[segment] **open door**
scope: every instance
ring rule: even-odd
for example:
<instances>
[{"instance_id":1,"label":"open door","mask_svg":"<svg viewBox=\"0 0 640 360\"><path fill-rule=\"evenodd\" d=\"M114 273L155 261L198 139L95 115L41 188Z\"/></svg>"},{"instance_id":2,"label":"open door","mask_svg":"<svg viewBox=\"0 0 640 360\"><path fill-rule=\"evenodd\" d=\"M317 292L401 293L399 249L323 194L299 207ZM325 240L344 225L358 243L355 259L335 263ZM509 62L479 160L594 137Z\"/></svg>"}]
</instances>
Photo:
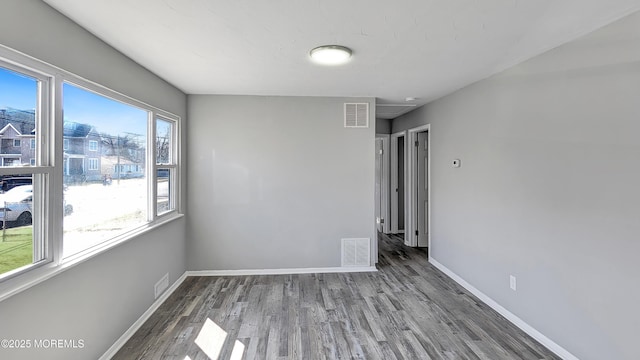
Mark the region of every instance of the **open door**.
<instances>
[{"instance_id":1,"label":"open door","mask_svg":"<svg viewBox=\"0 0 640 360\"><path fill-rule=\"evenodd\" d=\"M417 236L417 246L422 247L426 247L430 244L428 243L429 219L429 200L428 196L429 176L428 136L428 131L417 133L416 150L416 186L416 214Z\"/></svg>"},{"instance_id":2,"label":"open door","mask_svg":"<svg viewBox=\"0 0 640 360\"><path fill-rule=\"evenodd\" d=\"M382 192L383 154L383 148L382 139L376 137L375 142L376 159L375 168L375 207L376 229L379 232L383 232L384 219L382 216Z\"/></svg>"},{"instance_id":3,"label":"open door","mask_svg":"<svg viewBox=\"0 0 640 360\"><path fill-rule=\"evenodd\" d=\"M390 194L391 198L390 215L390 232L396 234L405 232L405 193L406 155L405 140L406 136L406 132L400 132L391 135L391 181Z\"/></svg>"},{"instance_id":4,"label":"open door","mask_svg":"<svg viewBox=\"0 0 640 360\"><path fill-rule=\"evenodd\" d=\"M377 231L384 233L389 233L389 176L389 157L388 153L389 147L389 135L376 135L375 144L376 154L375 177L375 207L376 227Z\"/></svg>"},{"instance_id":5,"label":"open door","mask_svg":"<svg viewBox=\"0 0 640 360\"><path fill-rule=\"evenodd\" d=\"M429 124L408 130L408 147L409 151L408 158L408 175L406 216L407 220L405 236L405 245L413 247L428 247L430 244L430 195L430 165L429 161L430 137L430 126Z\"/></svg>"}]
</instances>

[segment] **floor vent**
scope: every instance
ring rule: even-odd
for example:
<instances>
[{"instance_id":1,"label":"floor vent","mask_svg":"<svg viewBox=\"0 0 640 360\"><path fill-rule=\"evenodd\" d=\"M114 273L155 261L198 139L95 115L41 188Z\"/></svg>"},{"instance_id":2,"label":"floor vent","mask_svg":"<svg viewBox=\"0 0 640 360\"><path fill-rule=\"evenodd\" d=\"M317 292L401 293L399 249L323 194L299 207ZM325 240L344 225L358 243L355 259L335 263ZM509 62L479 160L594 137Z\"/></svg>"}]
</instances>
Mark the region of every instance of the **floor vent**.
<instances>
[{"instance_id":1,"label":"floor vent","mask_svg":"<svg viewBox=\"0 0 640 360\"><path fill-rule=\"evenodd\" d=\"M369 103L344 103L344 124L345 128L368 128L369 126L368 120L369 116Z\"/></svg>"},{"instance_id":2,"label":"floor vent","mask_svg":"<svg viewBox=\"0 0 640 360\"><path fill-rule=\"evenodd\" d=\"M348 238L346 239L342 239L342 267L359 266L370 266L370 238Z\"/></svg>"},{"instance_id":3,"label":"floor vent","mask_svg":"<svg viewBox=\"0 0 640 360\"><path fill-rule=\"evenodd\" d=\"M167 272L154 286L154 294L156 300L169 286L169 275Z\"/></svg>"}]
</instances>

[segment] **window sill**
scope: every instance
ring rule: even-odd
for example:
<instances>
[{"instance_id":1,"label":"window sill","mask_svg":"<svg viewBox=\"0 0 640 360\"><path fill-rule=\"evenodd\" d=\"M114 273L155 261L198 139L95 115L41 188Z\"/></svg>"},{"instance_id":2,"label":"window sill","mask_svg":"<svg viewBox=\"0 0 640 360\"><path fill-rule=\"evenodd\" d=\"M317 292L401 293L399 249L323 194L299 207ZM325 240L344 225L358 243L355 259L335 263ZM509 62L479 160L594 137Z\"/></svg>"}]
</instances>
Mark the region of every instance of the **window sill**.
<instances>
[{"instance_id":1,"label":"window sill","mask_svg":"<svg viewBox=\"0 0 640 360\"><path fill-rule=\"evenodd\" d=\"M163 216L153 223L136 228L108 241L66 258L57 263L48 263L34 268L22 274L6 280L0 284L0 302L60 274L65 271L74 267L137 237L183 217L185 214L171 213Z\"/></svg>"}]
</instances>

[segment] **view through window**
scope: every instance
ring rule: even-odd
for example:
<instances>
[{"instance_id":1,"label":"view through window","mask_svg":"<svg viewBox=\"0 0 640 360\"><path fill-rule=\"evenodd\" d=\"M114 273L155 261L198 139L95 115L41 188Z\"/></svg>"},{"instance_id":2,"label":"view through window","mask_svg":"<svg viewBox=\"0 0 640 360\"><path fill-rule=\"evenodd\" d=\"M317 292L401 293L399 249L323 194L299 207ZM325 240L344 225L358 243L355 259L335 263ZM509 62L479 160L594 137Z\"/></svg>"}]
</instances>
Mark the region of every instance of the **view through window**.
<instances>
[{"instance_id":1,"label":"view through window","mask_svg":"<svg viewBox=\"0 0 640 360\"><path fill-rule=\"evenodd\" d=\"M146 158L147 128L149 113L144 110L113 100L65 82L63 89L64 127L64 148L63 171L65 208L68 215L64 217L64 247L63 256L67 257L110 239L148 221Z\"/></svg>"},{"instance_id":2,"label":"view through window","mask_svg":"<svg viewBox=\"0 0 640 360\"><path fill-rule=\"evenodd\" d=\"M38 118L37 113L38 86L39 80L5 68L0 68L0 227L0 274L11 272L45 259L44 246L41 240L34 241L33 231L34 203L33 190L34 176L30 167L36 164L36 154L37 140L35 136Z\"/></svg>"}]
</instances>

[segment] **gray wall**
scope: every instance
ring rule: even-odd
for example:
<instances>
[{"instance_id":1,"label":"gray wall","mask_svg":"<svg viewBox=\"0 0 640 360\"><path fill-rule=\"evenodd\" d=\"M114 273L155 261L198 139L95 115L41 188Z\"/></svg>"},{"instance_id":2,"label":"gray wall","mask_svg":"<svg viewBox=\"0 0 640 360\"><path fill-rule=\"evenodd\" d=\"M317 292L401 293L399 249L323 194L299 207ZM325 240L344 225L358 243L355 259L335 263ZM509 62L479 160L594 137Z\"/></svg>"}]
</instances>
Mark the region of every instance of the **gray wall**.
<instances>
[{"instance_id":1,"label":"gray wall","mask_svg":"<svg viewBox=\"0 0 640 360\"><path fill-rule=\"evenodd\" d=\"M479 82L394 121L393 132L430 122L432 135L432 257L580 359L638 359L637 337L640 332L640 290L638 286L640 243L640 140L640 43L637 36L640 25L640 15L635 14L583 38L556 49L492 78ZM509 274L517 276L517 293L509 289ZM453 158L462 159L462 166L456 170L449 165Z\"/></svg>"},{"instance_id":2,"label":"gray wall","mask_svg":"<svg viewBox=\"0 0 640 360\"><path fill-rule=\"evenodd\" d=\"M377 118L375 122L376 123L375 130L376 134L390 134L391 130L392 120L388 119L383 119Z\"/></svg>"},{"instance_id":3,"label":"gray wall","mask_svg":"<svg viewBox=\"0 0 640 360\"><path fill-rule=\"evenodd\" d=\"M401 116L393 120L391 124L391 132L392 134L418 127L427 123L425 118L424 113L426 107L423 106Z\"/></svg>"},{"instance_id":4,"label":"gray wall","mask_svg":"<svg viewBox=\"0 0 640 360\"><path fill-rule=\"evenodd\" d=\"M85 349L25 350L11 351L0 348L0 359L95 359L108 349L153 302L153 285L168 271L171 284L185 271L185 220L180 219L119 246L19 294L0 302L0 339L84 339ZM186 95L134 63L40 1L34 0L3 0L0 4L3 19L0 23L0 43L138 99L185 117L186 113Z\"/></svg>"},{"instance_id":5,"label":"gray wall","mask_svg":"<svg viewBox=\"0 0 640 360\"><path fill-rule=\"evenodd\" d=\"M375 99L188 95L190 120L188 152L192 154L188 182L190 194L188 225L188 269L193 270L340 267L340 239L354 237L374 238L374 136L374 126L364 129L344 129L343 124L343 102L370 101L370 109L375 109Z\"/></svg>"}]
</instances>

